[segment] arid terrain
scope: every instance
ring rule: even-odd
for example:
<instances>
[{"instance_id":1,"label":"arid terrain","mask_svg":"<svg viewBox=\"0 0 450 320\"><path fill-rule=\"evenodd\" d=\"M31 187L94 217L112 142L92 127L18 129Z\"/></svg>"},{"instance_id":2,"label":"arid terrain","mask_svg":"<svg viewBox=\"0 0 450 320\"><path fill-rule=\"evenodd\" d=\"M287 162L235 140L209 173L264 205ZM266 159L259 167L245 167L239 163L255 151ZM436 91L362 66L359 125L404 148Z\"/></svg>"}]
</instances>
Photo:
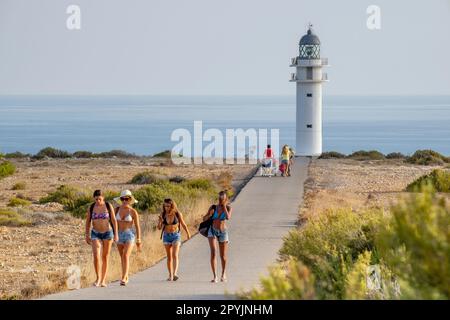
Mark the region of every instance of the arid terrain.
<instances>
[{"instance_id":1,"label":"arid terrain","mask_svg":"<svg viewBox=\"0 0 450 320\"><path fill-rule=\"evenodd\" d=\"M5 208L12 197L20 197L30 200L33 204L25 208L15 208L32 223L28 226L15 227L7 226L0 226L0 298L29 298L44 293L60 290L64 272L70 265L90 265L91 249L84 241L84 220L74 217L63 209L63 205L56 203L38 204L39 199L63 184L90 189L100 189L118 191L125 189L133 190L142 186L129 184L130 179L137 173L148 171L160 176L181 176L185 178L206 178L215 179L225 172L231 177L231 183L236 191L246 182L254 169L254 165L173 166L164 159L138 158L140 159L48 159L36 161L24 160L13 160L18 169L14 175L0 180L0 208ZM158 241L157 249L151 261L155 262L163 256L164 252L158 234L151 237L147 241ZM154 225L155 215L148 215L143 218L144 229L151 229L148 225ZM150 260L141 257L138 268L132 269L133 272L146 267ZM14 183L25 182L25 190L13 190ZM195 208L203 208L209 204L200 204ZM85 274L93 275L91 270ZM205 213L198 211L198 216ZM188 222L192 222L196 219L191 218Z\"/></svg>"},{"instance_id":2,"label":"arid terrain","mask_svg":"<svg viewBox=\"0 0 450 320\"><path fill-rule=\"evenodd\" d=\"M305 199L301 214L305 217L316 215L329 208L349 207L355 210L371 207L387 208L400 197L407 194L404 190L409 183L437 168L442 168L446 166L428 166L408 164L400 160L370 160L336 159L314 159L311 163L309 169L309 177L305 184ZM442 195L450 197L447 193Z\"/></svg>"}]
</instances>

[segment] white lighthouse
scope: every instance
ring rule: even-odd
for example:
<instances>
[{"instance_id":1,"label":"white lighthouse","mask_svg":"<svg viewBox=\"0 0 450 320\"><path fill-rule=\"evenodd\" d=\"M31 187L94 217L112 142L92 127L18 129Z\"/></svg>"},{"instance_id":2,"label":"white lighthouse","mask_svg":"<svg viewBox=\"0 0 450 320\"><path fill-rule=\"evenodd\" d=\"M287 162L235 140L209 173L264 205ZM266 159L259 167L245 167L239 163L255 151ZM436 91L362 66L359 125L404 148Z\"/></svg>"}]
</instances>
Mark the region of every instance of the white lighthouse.
<instances>
[{"instance_id":1,"label":"white lighthouse","mask_svg":"<svg viewBox=\"0 0 450 320\"><path fill-rule=\"evenodd\" d=\"M299 44L299 56L292 58L291 67L296 67L296 73L291 74L291 82L296 82L296 156L320 156L322 152L322 83L328 81L327 74L322 72L322 67L328 65L328 60L320 57L320 39L312 32L312 24L308 29L307 34L302 37Z\"/></svg>"}]
</instances>

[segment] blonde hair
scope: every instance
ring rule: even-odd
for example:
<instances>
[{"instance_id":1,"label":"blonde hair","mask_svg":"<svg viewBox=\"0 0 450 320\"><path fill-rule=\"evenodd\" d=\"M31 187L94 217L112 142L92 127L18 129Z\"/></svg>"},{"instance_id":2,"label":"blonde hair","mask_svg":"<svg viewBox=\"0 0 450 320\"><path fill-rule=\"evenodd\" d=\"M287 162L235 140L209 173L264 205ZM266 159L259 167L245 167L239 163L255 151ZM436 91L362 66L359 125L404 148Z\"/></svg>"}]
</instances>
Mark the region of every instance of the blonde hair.
<instances>
[{"instance_id":1,"label":"blonde hair","mask_svg":"<svg viewBox=\"0 0 450 320\"><path fill-rule=\"evenodd\" d=\"M289 154L290 151L288 146L286 145L284 145L282 149L282 154Z\"/></svg>"}]
</instances>

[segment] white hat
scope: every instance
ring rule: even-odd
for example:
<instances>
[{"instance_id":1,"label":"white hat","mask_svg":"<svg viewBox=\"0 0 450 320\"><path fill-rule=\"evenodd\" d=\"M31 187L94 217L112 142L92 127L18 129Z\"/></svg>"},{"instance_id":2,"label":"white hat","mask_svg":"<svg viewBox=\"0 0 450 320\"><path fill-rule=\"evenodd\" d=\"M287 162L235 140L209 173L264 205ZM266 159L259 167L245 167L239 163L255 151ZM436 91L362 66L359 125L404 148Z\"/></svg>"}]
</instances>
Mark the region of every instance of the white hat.
<instances>
[{"instance_id":1,"label":"white hat","mask_svg":"<svg viewBox=\"0 0 450 320\"><path fill-rule=\"evenodd\" d=\"M113 200L120 204L122 204L122 202L120 198L125 197L129 197L131 198L130 205L137 203L139 202L135 199L130 190L123 190L120 195L120 197L113 198L115 199Z\"/></svg>"}]
</instances>

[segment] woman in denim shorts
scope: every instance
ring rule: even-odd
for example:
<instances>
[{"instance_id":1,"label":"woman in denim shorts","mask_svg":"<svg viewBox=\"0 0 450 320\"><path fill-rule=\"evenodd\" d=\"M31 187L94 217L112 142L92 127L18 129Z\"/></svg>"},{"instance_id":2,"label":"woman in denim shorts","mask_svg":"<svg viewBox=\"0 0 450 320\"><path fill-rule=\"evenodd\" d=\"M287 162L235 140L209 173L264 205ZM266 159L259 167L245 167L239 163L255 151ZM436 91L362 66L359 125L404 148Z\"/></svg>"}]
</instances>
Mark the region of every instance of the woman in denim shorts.
<instances>
[{"instance_id":1,"label":"woman in denim shorts","mask_svg":"<svg viewBox=\"0 0 450 320\"><path fill-rule=\"evenodd\" d=\"M123 190L120 197L113 199L120 204L120 207L116 208L116 219L118 223L118 241L117 246L121 258L122 270L120 285L125 286L128 282L129 264L130 256L135 242L139 252L141 249L141 232L138 212L131 206L138 202L129 190ZM136 236L132 228L134 224L136 231Z\"/></svg>"},{"instance_id":2,"label":"woman in denim shorts","mask_svg":"<svg viewBox=\"0 0 450 320\"><path fill-rule=\"evenodd\" d=\"M222 271L221 282L227 282L226 271L227 254L229 239L225 221L231 219L232 209L228 204L228 199L227 194L224 190L219 193L219 204L212 205L203 219L205 221L212 218L212 225L208 232L208 237L211 255L210 262L214 278L210 281L217 284L218 280L216 270L217 269L216 252L216 242L218 242L222 267Z\"/></svg>"},{"instance_id":3,"label":"woman in denim shorts","mask_svg":"<svg viewBox=\"0 0 450 320\"><path fill-rule=\"evenodd\" d=\"M167 256L167 266L169 273L168 281L175 281L179 279L178 272L179 258L178 258L181 241L181 232L180 225L186 232L188 240L191 236L189 230L183 218L183 215L179 212L176 203L170 198L164 200L162 211L159 217L158 229L162 230L162 234L163 243L165 247Z\"/></svg>"},{"instance_id":4,"label":"woman in denim shorts","mask_svg":"<svg viewBox=\"0 0 450 320\"><path fill-rule=\"evenodd\" d=\"M115 217L114 210L111 205L104 200L104 196L101 190L96 190L93 195L95 202L87 209L85 237L88 244L92 246L94 262L94 267L96 275L96 280L93 285L97 287L101 286L106 288L106 277L108 266L109 255L113 241L118 241L117 232L117 223ZM100 260L101 262L101 271L100 268Z\"/></svg>"}]
</instances>

